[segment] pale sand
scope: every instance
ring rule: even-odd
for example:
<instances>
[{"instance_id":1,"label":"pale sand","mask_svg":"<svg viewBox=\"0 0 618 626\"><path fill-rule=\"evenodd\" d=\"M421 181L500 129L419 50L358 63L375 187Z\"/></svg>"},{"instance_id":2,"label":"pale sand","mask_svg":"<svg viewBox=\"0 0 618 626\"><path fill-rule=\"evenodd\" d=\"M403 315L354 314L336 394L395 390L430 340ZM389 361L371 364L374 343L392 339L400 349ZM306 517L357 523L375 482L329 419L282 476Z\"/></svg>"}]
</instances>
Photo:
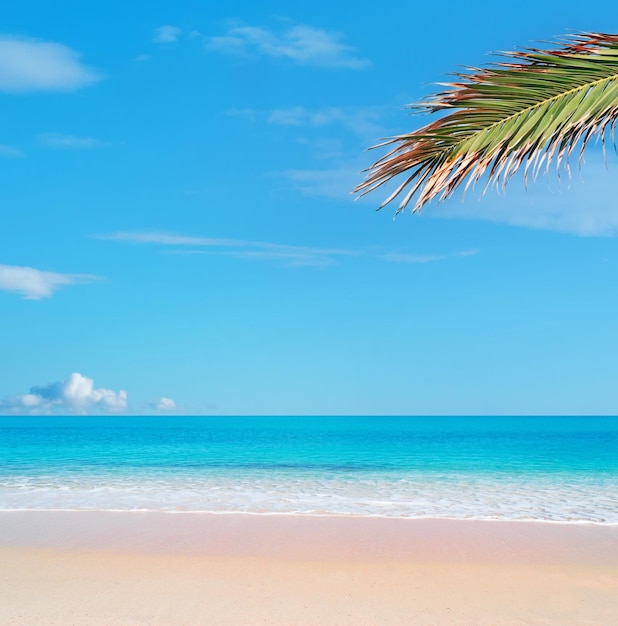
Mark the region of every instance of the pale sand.
<instances>
[{"instance_id":1,"label":"pale sand","mask_svg":"<svg viewBox=\"0 0 618 626\"><path fill-rule=\"evenodd\" d=\"M528 523L326 517L140 513L57 512L0 512L0 625L169 625L279 624L284 625L445 624L496 625L501 624L618 625L618 527Z\"/></svg>"}]
</instances>

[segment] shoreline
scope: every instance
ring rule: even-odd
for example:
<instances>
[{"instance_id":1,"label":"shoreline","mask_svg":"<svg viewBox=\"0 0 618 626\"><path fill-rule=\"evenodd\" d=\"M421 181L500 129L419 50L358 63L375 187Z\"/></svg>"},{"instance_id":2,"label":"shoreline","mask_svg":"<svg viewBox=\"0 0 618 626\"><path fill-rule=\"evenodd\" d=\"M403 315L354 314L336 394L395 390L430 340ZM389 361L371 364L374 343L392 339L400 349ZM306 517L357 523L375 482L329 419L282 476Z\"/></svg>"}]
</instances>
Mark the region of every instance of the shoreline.
<instances>
[{"instance_id":1,"label":"shoreline","mask_svg":"<svg viewBox=\"0 0 618 626\"><path fill-rule=\"evenodd\" d=\"M492 520L296 514L279 513L147 511L63 511L32 510L28 511L0 511L0 546L15 546L68 549L91 549L173 553L189 552L222 555L259 553L266 557L283 546L296 557L328 558L335 556L387 556L396 560L421 555L431 558L448 548L452 554L464 554L472 558L521 558L535 561L560 554L570 558L597 559L618 566L618 525L591 523L572 523L520 520Z\"/></svg>"},{"instance_id":2,"label":"shoreline","mask_svg":"<svg viewBox=\"0 0 618 626\"><path fill-rule=\"evenodd\" d=\"M308 518L367 519L422 521L434 520L438 521L529 524L576 526L618 527L618 522L611 522L581 519L564 520L533 518L480 517L436 516L429 515L421 516L387 515L385 514L316 512L260 511L214 510L152 509L138 509L94 508L83 509L69 508L18 508L14 509L0 508L0 515L20 513L37 513L46 514L51 513L74 514L132 514L228 516Z\"/></svg>"},{"instance_id":3,"label":"shoreline","mask_svg":"<svg viewBox=\"0 0 618 626\"><path fill-rule=\"evenodd\" d=\"M0 513L0 623L5 624L81 624L90 625L271 624L282 625L475 624L610 624L618 622L618 526L469 520L379 518L369 517L141 512L23 511Z\"/></svg>"}]
</instances>

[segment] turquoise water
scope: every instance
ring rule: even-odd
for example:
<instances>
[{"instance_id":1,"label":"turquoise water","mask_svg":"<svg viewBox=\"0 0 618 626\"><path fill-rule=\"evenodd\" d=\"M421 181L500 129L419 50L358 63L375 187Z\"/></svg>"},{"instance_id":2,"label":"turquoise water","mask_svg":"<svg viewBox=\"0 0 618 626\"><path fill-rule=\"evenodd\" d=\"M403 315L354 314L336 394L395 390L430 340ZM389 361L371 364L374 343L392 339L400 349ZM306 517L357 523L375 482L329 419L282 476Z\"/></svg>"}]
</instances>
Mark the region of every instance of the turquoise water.
<instances>
[{"instance_id":1,"label":"turquoise water","mask_svg":"<svg viewBox=\"0 0 618 626\"><path fill-rule=\"evenodd\" d=\"M0 418L0 509L78 509L192 511L364 515L490 519L517 519L574 522L618 523L618 418L368 417L5 417Z\"/></svg>"}]
</instances>

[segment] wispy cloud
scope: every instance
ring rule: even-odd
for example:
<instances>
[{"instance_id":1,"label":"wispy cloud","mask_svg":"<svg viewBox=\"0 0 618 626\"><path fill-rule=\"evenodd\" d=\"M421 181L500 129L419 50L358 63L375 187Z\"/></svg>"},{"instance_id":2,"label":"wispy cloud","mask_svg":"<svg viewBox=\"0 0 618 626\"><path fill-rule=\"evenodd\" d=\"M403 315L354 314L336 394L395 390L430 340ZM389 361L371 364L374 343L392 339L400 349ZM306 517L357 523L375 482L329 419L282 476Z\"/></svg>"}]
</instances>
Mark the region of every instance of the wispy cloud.
<instances>
[{"instance_id":1,"label":"wispy cloud","mask_svg":"<svg viewBox=\"0 0 618 626\"><path fill-rule=\"evenodd\" d=\"M115 391L104 388L95 388L93 379L74 372L66 381L56 382L43 386L32 386L27 394L19 395L4 401L0 400L0 412L16 414L51 414L58 413L87 414L93 411L97 412L116 413L127 410L127 394L126 390Z\"/></svg>"},{"instance_id":2,"label":"wispy cloud","mask_svg":"<svg viewBox=\"0 0 618 626\"><path fill-rule=\"evenodd\" d=\"M329 127L336 127L338 131L342 128L359 137L365 142L375 141L377 137L383 136L388 133L384 121L385 117L394 110L394 107L376 106L354 106L309 108L301 106L293 106L267 110L262 110L250 108L235 108L228 110L225 114L253 123L259 122L279 126L286 126L295 129L325 129Z\"/></svg>"},{"instance_id":3,"label":"wispy cloud","mask_svg":"<svg viewBox=\"0 0 618 626\"><path fill-rule=\"evenodd\" d=\"M349 151L346 147L345 142L339 133L335 137L317 136L318 137L303 136L297 137L296 140L299 144L306 145L310 153L311 158L321 163L329 163L340 164L356 160L357 154Z\"/></svg>"},{"instance_id":4,"label":"wispy cloud","mask_svg":"<svg viewBox=\"0 0 618 626\"><path fill-rule=\"evenodd\" d=\"M0 290L18 293L26 299L33 300L40 300L51 296L59 288L70 285L89 283L102 279L100 277L81 274L66 274L44 271L29 267L0 265Z\"/></svg>"},{"instance_id":5,"label":"wispy cloud","mask_svg":"<svg viewBox=\"0 0 618 626\"><path fill-rule=\"evenodd\" d=\"M281 172L280 176L287 180L290 187L307 196L313 196L326 197L332 199L353 201L351 191L362 179L361 171L362 167L359 162L357 166L349 164L321 169L289 169Z\"/></svg>"},{"instance_id":6,"label":"wispy cloud","mask_svg":"<svg viewBox=\"0 0 618 626\"><path fill-rule=\"evenodd\" d=\"M249 260L278 261L290 266L312 266L317 267L331 265L343 258L364 257L383 261L405 263L428 263L434 261L454 259L460 257L469 257L479 253L479 249L469 249L452 253L437 255L422 255L410 253L406 251L386 252L378 248L362 249L326 248L280 244L266 242L198 237L167 233L147 232L122 232L96 236L96 238L130 243L159 245L165 247L167 252L178 255L217 255Z\"/></svg>"},{"instance_id":7,"label":"wispy cloud","mask_svg":"<svg viewBox=\"0 0 618 626\"><path fill-rule=\"evenodd\" d=\"M400 253L390 253L383 256L384 260L392 262L403 263L422 264L446 260L450 257L446 255L420 255Z\"/></svg>"},{"instance_id":8,"label":"wispy cloud","mask_svg":"<svg viewBox=\"0 0 618 626\"><path fill-rule=\"evenodd\" d=\"M480 253L480 250L476 248L472 248L470 249L466 249L452 255L452 256L465 257L475 256Z\"/></svg>"},{"instance_id":9,"label":"wispy cloud","mask_svg":"<svg viewBox=\"0 0 618 626\"><path fill-rule=\"evenodd\" d=\"M250 108L236 108L230 109L226 111L226 115L239 118L250 122L254 122L258 119L259 113L257 110Z\"/></svg>"},{"instance_id":10,"label":"wispy cloud","mask_svg":"<svg viewBox=\"0 0 618 626\"><path fill-rule=\"evenodd\" d=\"M470 189L464 199L453 198L443 203L433 203L424 208L421 218L463 219L487 221L521 227L567 233L583 236L613 236L618 234L618 179L615 174L618 169L618 157L608 152L606 165L601 151L591 147L581 171L574 168L571 178L563 174L559 181L553 172L540 178L525 189L522 180L514 179L502 193L490 189L483 198L481 183L478 190ZM355 200L378 208L380 204L396 186L397 181L392 181L376 192L364 196L352 195L351 191L364 177L362 170L369 164L358 159L351 158L339 166L340 159L331 167L321 168L287 169L276 174L287 183L287 187L304 195L343 201ZM394 212L394 207L387 206L382 210Z\"/></svg>"},{"instance_id":11,"label":"wispy cloud","mask_svg":"<svg viewBox=\"0 0 618 626\"><path fill-rule=\"evenodd\" d=\"M439 261L445 261L453 258L474 256L480 253L480 250L476 249L469 249L448 254L434 255L423 255L407 253L390 253L384 254L382 258L387 261L399 263L424 264Z\"/></svg>"},{"instance_id":12,"label":"wispy cloud","mask_svg":"<svg viewBox=\"0 0 618 626\"><path fill-rule=\"evenodd\" d=\"M102 239L120 241L144 244L157 244L167 246L223 247L228 246L242 246L247 244L242 240L219 238L212 238L188 236L170 233L156 232L147 231L145 232L122 232L107 234L97 235L96 239Z\"/></svg>"},{"instance_id":13,"label":"wispy cloud","mask_svg":"<svg viewBox=\"0 0 618 626\"><path fill-rule=\"evenodd\" d=\"M156 43L172 43L177 41L181 34L182 30L176 26L170 25L164 25L159 27L154 30L153 41Z\"/></svg>"},{"instance_id":14,"label":"wispy cloud","mask_svg":"<svg viewBox=\"0 0 618 626\"><path fill-rule=\"evenodd\" d=\"M386 107L371 106L325 107L314 109L298 106L270 110L267 115L267 122L274 125L320 128L331 126L342 127L358 136L372 140L386 132L382 121L387 111Z\"/></svg>"},{"instance_id":15,"label":"wispy cloud","mask_svg":"<svg viewBox=\"0 0 618 626\"><path fill-rule=\"evenodd\" d=\"M359 253L347 249L307 247L258 241L251 241L231 239L188 236L171 233L149 232L119 232L109 234L99 235L95 238L141 244L152 244L167 247L171 253L189 255L202 254L219 255L247 259L280 261L290 265L301 266L319 266L333 263L337 257L354 255Z\"/></svg>"},{"instance_id":16,"label":"wispy cloud","mask_svg":"<svg viewBox=\"0 0 618 626\"><path fill-rule=\"evenodd\" d=\"M308 121L307 110L303 107L297 106L295 107L289 107L281 109L276 109L270 112L268 116L268 122L274 124L296 126L300 125Z\"/></svg>"},{"instance_id":17,"label":"wispy cloud","mask_svg":"<svg viewBox=\"0 0 618 626\"><path fill-rule=\"evenodd\" d=\"M39 91L71 91L91 84L102 78L95 70L82 64L80 60L80 55L68 47L62 44L20 37L4 35L0 37L0 91L11 93L21 93Z\"/></svg>"},{"instance_id":18,"label":"wispy cloud","mask_svg":"<svg viewBox=\"0 0 618 626\"><path fill-rule=\"evenodd\" d=\"M359 106L310 108L295 106L270 110L266 114L256 111L244 112L243 117L252 121L264 119L268 124L306 131L302 133L296 132L296 141L306 145L315 166L296 168L292 167L274 173L278 178L287 182L286 187L306 195L348 201L353 201L352 191L364 178L363 171L372 163L372 156L362 152L362 147L374 143L377 137L383 137L389 134L385 121L395 107L377 106ZM375 198L363 198L363 202L376 204ZM317 133L312 131L324 131L330 129L330 138L327 132Z\"/></svg>"},{"instance_id":19,"label":"wispy cloud","mask_svg":"<svg viewBox=\"0 0 618 626\"><path fill-rule=\"evenodd\" d=\"M284 250L194 250L184 250L176 249L168 251L170 254L191 256L194 255L212 255L223 256L247 260L270 261L279 262L284 265L294 267L322 267L336 263L336 258L342 254L338 251L332 253L327 250L323 250L315 249L304 251L300 249ZM351 252L345 254L355 254Z\"/></svg>"},{"instance_id":20,"label":"wispy cloud","mask_svg":"<svg viewBox=\"0 0 618 626\"><path fill-rule=\"evenodd\" d=\"M46 133L39 136L39 140L48 147L66 149L85 149L101 147L108 145L107 143L92 137L83 137L58 133Z\"/></svg>"},{"instance_id":21,"label":"wispy cloud","mask_svg":"<svg viewBox=\"0 0 618 626\"><path fill-rule=\"evenodd\" d=\"M561 182L557 181L553 172L546 177L541 177L525 190L522 182L514 180L501 195L491 190L483 198L479 198L481 192L469 191L464 201L453 200L426 208L426 215L452 219L456 218L488 221L522 227L568 233L583 236L612 236L618 234L618 158L608 153L608 163L606 168L601 152L588 147L589 153L581 171L574 169L571 179L564 175Z\"/></svg>"},{"instance_id":22,"label":"wispy cloud","mask_svg":"<svg viewBox=\"0 0 618 626\"><path fill-rule=\"evenodd\" d=\"M363 172L373 161L372 155L363 152L363 148L394 132L388 125L388 119L399 107L387 105L353 106L310 107L300 106L285 107L268 110L247 108L230 110L226 113L248 123L263 123L288 129L296 142L305 146L310 159L308 163L306 158L303 167L293 167L273 173L279 180L286 181L285 187L299 192L304 195L323 197L347 201L353 201L352 191L364 178ZM375 206L379 204L374 196L360 200Z\"/></svg>"},{"instance_id":23,"label":"wispy cloud","mask_svg":"<svg viewBox=\"0 0 618 626\"><path fill-rule=\"evenodd\" d=\"M310 267L330 265L336 262L337 258L343 256L354 256L359 253L347 250L331 249L308 248L289 246L280 246L272 244L271 249L255 250L248 249L242 250L220 251L203 251L195 253L208 254L215 254L249 260L279 261L287 265L301 267L301 266Z\"/></svg>"},{"instance_id":24,"label":"wispy cloud","mask_svg":"<svg viewBox=\"0 0 618 626\"><path fill-rule=\"evenodd\" d=\"M359 69L369 66L369 61L356 55L356 49L342 42L343 35L304 25L292 25L278 32L261 26L234 24L223 35L206 38L207 49L225 54L240 55L261 55L269 57L286 59L300 64L344 68Z\"/></svg>"},{"instance_id":25,"label":"wispy cloud","mask_svg":"<svg viewBox=\"0 0 618 626\"><path fill-rule=\"evenodd\" d=\"M0 156L11 158L21 158L25 156L21 151L9 145L4 144L0 144Z\"/></svg>"}]
</instances>

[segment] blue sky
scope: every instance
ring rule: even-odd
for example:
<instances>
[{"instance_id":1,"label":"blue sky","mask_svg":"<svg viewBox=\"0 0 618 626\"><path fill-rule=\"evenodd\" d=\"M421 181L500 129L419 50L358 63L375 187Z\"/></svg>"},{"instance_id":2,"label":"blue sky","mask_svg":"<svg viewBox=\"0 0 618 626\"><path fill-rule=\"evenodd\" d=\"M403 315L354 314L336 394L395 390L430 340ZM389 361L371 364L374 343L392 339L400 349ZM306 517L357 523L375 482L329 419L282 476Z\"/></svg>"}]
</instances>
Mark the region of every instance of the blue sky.
<instances>
[{"instance_id":1,"label":"blue sky","mask_svg":"<svg viewBox=\"0 0 618 626\"><path fill-rule=\"evenodd\" d=\"M393 220L393 209L374 210L384 196L378 193L354 203L350 192L376 154L365 151L380 138L418 128L426 120L408 115L403 105L422 98L459 66L486 64L492 53L579 31L618 32L613 2L503 3L447 4L437 17L431 7L407 2L362 6L357 3L205 2L51 3L26 1L0 6L0 98L3 114L0 136L0 323L0 413L45 413L350 414L599 414L618 412L616 308L618 304L618 159L610 154L606 168L599 148L590 148L583 168L570 179L542 178L527 190L515 179L502 194L474 192Z\"/></svg>"}]
</instances>

